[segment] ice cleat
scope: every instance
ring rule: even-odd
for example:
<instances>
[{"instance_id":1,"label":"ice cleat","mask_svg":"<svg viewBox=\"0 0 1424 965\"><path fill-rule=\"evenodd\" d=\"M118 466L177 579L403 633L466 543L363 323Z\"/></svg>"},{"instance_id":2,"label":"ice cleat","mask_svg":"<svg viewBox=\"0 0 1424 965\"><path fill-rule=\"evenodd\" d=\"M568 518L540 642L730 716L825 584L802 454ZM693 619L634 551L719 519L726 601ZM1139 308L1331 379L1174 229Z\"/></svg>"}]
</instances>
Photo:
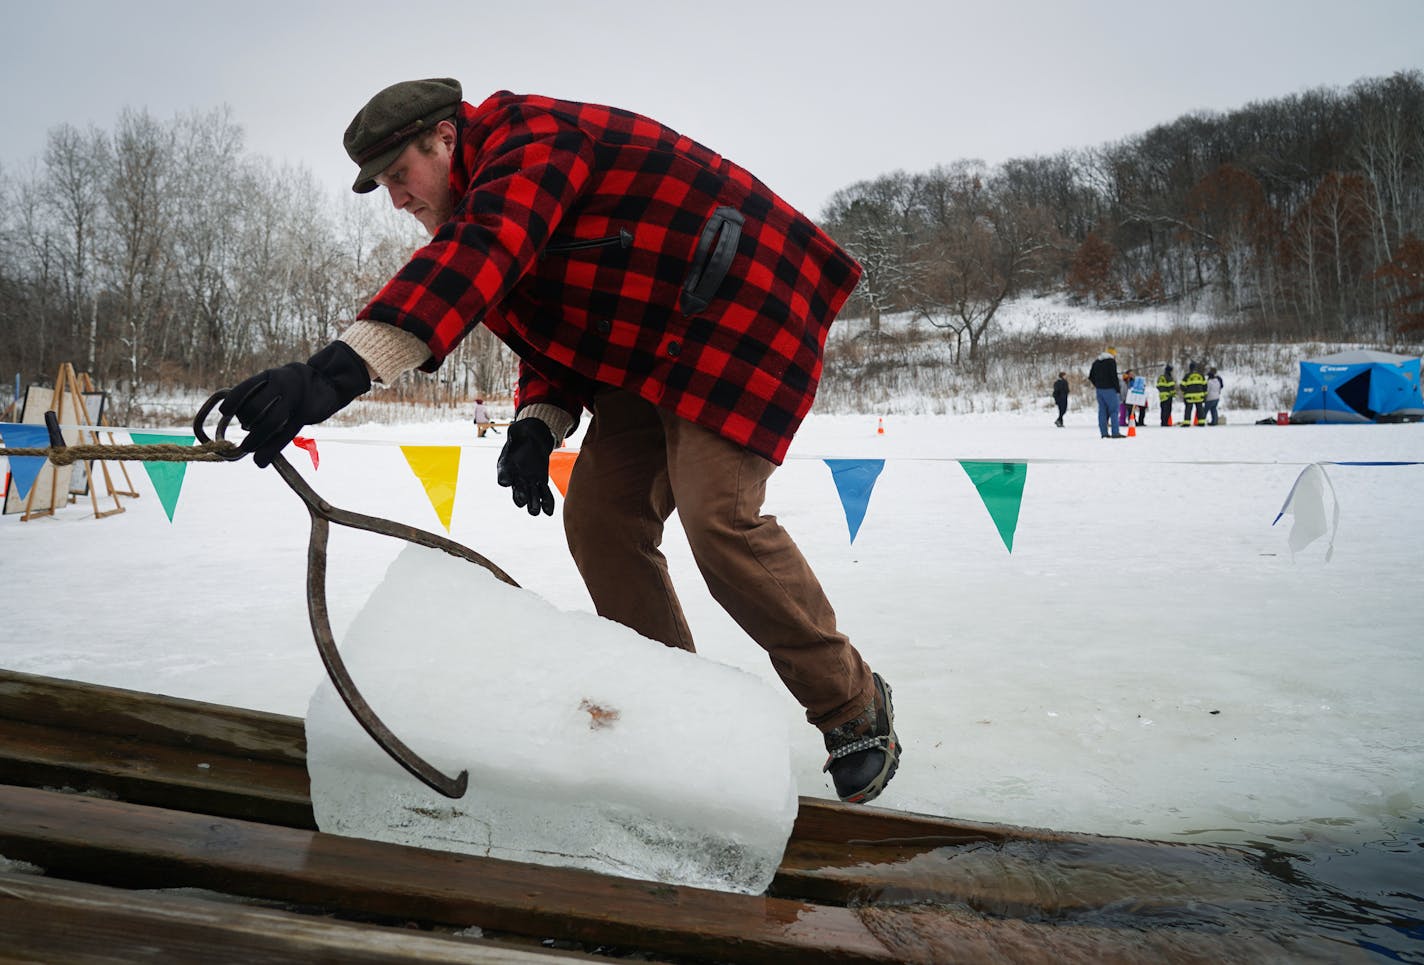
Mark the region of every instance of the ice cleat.
<instances>
[{"instance_id":1,"label":"ice cleat","mask_svg":"<svg viewBox=\"0 0 1424 965\"><path fill-rule=\"evenodd\" d=\"M902 751L895 730L890 686L877 674L873 674L875 701L858 716L825 733L824 737L829 756L822 770L830 773L839 799L851 803L865 803L877 797L895 774Z\"/></svg>"}]
</instances>

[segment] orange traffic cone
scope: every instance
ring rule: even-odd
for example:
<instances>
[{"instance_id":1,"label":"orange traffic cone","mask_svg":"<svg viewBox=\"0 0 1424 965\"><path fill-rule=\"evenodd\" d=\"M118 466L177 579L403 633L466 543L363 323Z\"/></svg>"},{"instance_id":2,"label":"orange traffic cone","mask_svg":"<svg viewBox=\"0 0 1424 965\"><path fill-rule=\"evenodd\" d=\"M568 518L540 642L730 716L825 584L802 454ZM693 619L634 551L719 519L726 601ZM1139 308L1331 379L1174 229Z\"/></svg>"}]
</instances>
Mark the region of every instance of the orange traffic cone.
<instances>
[{"instance_id":1,"label":"orange traffic cone","mask_svg":"<svg viewBox=\"0 0 1424 965\"><path fill-rule=\"evenodd\" d=\"M884 435L885 431L883 425L883 417L879 418L878 422L877 435Z\"/></svg>"},{"instance_id":2,"label":"orange traffic cone","mask_svg":"<svg viewBox=\"0 0 1424 965\"><path fill-rule=\"evenodd\" d=\"M1129 416L1127 437L1136 437L1136 431L1135 416Z\"/></svg>"}]
</instances>

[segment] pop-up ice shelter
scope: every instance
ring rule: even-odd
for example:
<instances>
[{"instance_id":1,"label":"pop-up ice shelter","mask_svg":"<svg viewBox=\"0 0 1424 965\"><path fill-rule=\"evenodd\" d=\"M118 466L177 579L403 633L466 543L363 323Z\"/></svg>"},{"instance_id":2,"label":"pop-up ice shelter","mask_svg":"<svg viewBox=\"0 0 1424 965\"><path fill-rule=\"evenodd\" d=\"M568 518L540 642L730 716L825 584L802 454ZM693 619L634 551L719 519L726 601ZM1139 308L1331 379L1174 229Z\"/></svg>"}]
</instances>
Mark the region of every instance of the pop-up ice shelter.
<instances>
[{"instance_id":1,"label":"pop-up ice shelter","mask_svg":"<svg viewBox=\"0 0 1424 965\"><path fill-rule=\"evenodd\" d=\"M1300 362L1300 375L1296 401L1290 417L1293 423L1327 422L1332 423L1361 423L1417 420L1424 417L1424 399L1421 395L1421 359L1372 350L1354 350Z\"/></svg>"}]
</instances>

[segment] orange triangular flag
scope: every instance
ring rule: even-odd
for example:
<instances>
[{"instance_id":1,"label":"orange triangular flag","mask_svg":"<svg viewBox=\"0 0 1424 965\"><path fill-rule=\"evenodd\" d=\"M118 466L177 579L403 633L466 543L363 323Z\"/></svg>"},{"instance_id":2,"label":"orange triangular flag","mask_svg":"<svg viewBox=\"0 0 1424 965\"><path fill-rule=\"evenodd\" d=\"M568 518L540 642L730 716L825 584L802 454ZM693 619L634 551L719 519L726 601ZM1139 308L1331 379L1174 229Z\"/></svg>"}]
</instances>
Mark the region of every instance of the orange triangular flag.
<instances>
[{"instance_id":1,"label":"orange triangular flag","mask_svg":"<svg viewBox=\"0 0 1424 965\"><path fill-rule=\"evenodd\" d=\"M409 465L421 483L444 528L449 532L455 496L461 449L457 446L401 446L402 451Z\"/></svg>"},{"instance_id":2,"label":"orange triangular flag","mask_svg":"<svg viewBox=\"0 0 1424 965\"><path fill-rule=\"evenodd\" d=\"M551 480L559 491L562 496L566 497L571 472L580 450L574 450L559 450L551 453L549 473Z\"/></svg>"}]
</instances>

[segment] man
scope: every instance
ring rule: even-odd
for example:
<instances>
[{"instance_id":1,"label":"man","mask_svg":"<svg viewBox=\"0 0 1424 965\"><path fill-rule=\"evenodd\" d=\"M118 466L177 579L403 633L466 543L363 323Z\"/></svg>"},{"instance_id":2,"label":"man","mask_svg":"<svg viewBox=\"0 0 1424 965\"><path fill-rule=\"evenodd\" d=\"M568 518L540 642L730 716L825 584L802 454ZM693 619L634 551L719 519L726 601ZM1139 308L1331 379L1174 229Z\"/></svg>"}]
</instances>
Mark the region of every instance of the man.
<instances>
[{"instance_id":1,"label":"man","mask_svg":"<svg viewBox=\"0 0 1424 965\"><path fill-rule=\"evenodd\" d=\"M1173 400L1177 390L1177 383L1173 376L1173 370L1171 365L1166 365L1163 372L1158 378L1156 382L1160 403L1160 425L1165 426L1171 426Z\"/></svg>"},{"instance_id":2,"label":"man","mask_svg":"<svg viewBox=\"0 0 1424 965\"><path fill-rule=\"evenodd\" d=\"M1204 402L1207 424L1214 426L1218 424L1219 418L1218 410L1222 391L1224 384L1215 367L1209 367L1206 376L1206 391Z\"/></svg>"},{"instance_id":3,"label":"man","mask_svg":"<svg viewBox=\"0 0 1424 965\"><path fill-rule=\"evenodd\" d=\"M1184 401L1183 425L1205 425L1203 417L1203 408L1208 388L1207 377L1202 373L1200 363L1193 361L1189 363L1189 374L1182 379L1180 387Z\"/></svg>"},{"instance_id":4,"label":"man","mask_svg":"<svg viewBox=\"0 0 1424 965\"><path fill-rule=\"evenodd\" d=\"M1098 406L1098 426L1102 438L1123 438L1119 424L1120 385L1116 362L1117 349L1109 347L1091 364L1088 380L1095 388Z\"/></svg>"},{"instance_id":5,"label":"man","mask_svg":"<svg viewBox=\"0 0 1424 965\"><path fill-rule=\"evenodd\" d=\"M1058 416L1054 424L1058 427L1063 427L1063 418L1066 413L1069 395L1069 386L1065 372L1060 372L1052 390L1053 398L1058 410Z\"/></svg>"},{"instance_id":6,"label":"man","mask_svg":"<svg viewBox=\"0 0 1424 965\"><path fill-rule=\"evenodd\" d=\"M352 189L361 194L384 186L394 206L415 216L433 237L386 285L341 337L308 360L256 375L234 389L222 405L250 431L242 446L263 466L306 424L323 421L370 387L368 377L388 382L412 367L432 372L475 325L484 324L520 356L516 413L497 463L497 480L531 516L553 513L548 457L588 408L593 414L571 476L563 513L567 541L598 612L668 646L695 649L660 546L666 519L676 509L700 571L715 599L768 654L782 681L824 735L832 783L843 801L869 801L881 792L899 763L890 688L839 631L822 587L791 538L761 507L769 478L815 398L828 327L859 279L861 267L817 227L742 168L649 118L608 107L499 91L477 106L463 101L455 79L396 83L375 95L347 127L344 146L360 169Z\"/></svg>"}]
</instances>

